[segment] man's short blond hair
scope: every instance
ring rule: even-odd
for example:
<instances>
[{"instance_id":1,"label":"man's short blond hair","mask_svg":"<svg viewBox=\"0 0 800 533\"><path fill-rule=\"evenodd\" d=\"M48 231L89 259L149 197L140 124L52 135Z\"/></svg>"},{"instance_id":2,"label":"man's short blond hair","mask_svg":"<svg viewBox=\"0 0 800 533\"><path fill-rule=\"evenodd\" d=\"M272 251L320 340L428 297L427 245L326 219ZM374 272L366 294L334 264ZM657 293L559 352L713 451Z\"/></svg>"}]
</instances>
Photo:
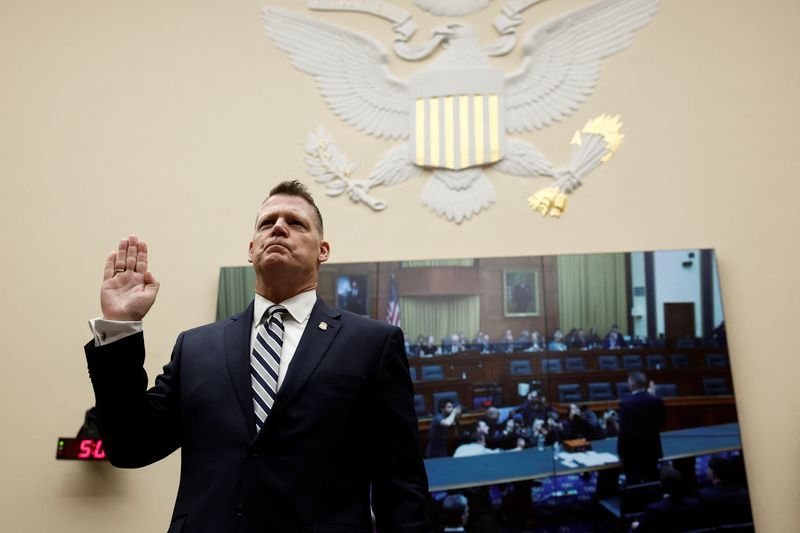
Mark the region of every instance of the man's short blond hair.
<instances>
[{"instance_id":1,"label":"man's short blond hair","mask_svg":"<svg viewBox=\"0 0 800 533\"><path fill-rule=\"evenodd\" d=\"M262 203L266 202L270 197L281 194L291 196L296 196L302 198L313 207L320 236L323 235L323 222L321 213L307 187L307 186L298 180L287 180L281 182L270 190L268 195ZM256 224L257 224L260 211L257 215Z\"/></svg>"}]
</instances>

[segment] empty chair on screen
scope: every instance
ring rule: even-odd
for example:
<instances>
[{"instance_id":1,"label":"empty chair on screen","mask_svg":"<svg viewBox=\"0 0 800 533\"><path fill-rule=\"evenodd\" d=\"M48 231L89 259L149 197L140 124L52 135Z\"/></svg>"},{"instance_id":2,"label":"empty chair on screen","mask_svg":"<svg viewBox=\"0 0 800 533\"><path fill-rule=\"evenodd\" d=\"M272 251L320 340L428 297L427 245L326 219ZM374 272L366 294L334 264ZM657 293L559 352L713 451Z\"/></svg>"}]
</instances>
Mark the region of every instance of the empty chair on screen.
<instances>
[{"instance_id":1,"label":"empty chair on screen","mask_svg":"<svg viewBox=\"0 0 800 533\"><path fill-rule=\"evenodd\" d=\"M672 367L676 369L684 369L689 367L689 360L687 355L682 353L672 354L670 356Z\"/></svg>"},{"instance_id":2,"label":"empty chair on screen","mask_svg":"<svg viewBox=\"0 0 800 533\"><path fill-rule=\"evenodd\" d=\"M664 355L656 354L651 354L646 356L646 365L648 369L662 369L666 368L665 359Z\"/></svg>"},{"instance_id":3,"label":"empty chair on screen","mask_svg":"<svg viewBox=\"0 0 800 533\"><path fill-rule=\"evenodd\" d=\"M693 338L681 338L676 341L676 347L679 348L692 348L696 346L696 340Z\"/></svg>"},{"instance_id":4,"label":"empty chair on screen","mask_svg":"<svg viewBox=\"0 0 800 533\"><path fill-rule=\"evenodd\" d=\"M614 355L599 355L598 358L598 369L603 370L619 370L618 356Z\"/></svg>"},{"instance_id":5,"label":"empty chair on screen","mask_svg":"<svg viewBox=\"0 0 800 533\"><path fill-rule=\"evenodd\" d=\"M729 365L727 356L722 353L707 353L706 356L706 367L711 369L712 368L728 368Z\"/></svg>"},{"instance_id":6,"label":"empty chair on screen","mask_svg":"<svg viewBox=\"0 0 800 533\"><path fill-rule=\"evenodd\" d=\"M674 397L678 396L677 385L675 384L655 384L655 395L663 398L670 397Z\"/></svg>"},{"instance_id":7,"label":"empty chair on screen","mask_svg":"<svg viewBox=\"0 0 800 533\"><path fill-rule=\"evenodd\" d=\"M513 360L509 361L509 372L511 376L529 375L533 374L532 366L530 360L524 359L522 360Z\"/></svg>"},{"instance_id":8,"label":"empty chair on screen","mask_svg":"<svg viewBox=\"0 0 800 533\"><path fill-rule=\"evenodd\" d=\"M558 394L560 403L579 402L583 400L579 384L562 384L558 386Z\"/></svg>"},{"instance_id":9,"label":"empty chair on screen","mask_svg":"<svg viewBox=\"0 0 800 533\"><path fill-rule=\"evenodd\" d=\"M553 373L562 371L562 366L560 358L555 358L553 359L542 359L541 363L542 373Z\"/></svg>"},{"instance_id":10,"label":"empty chair on screen","mask_svg":"<svg viewBox=\"0 0 800 533\"><path fill-rule=\"evenodd\" d=\"M622 355L622 365L625 370L641 370L643 367L642 360L640 355Z\"/></svg>"},{"instance_id":11,"label":"empty chair on screen","mask_svg":"<svg viewBox=\"0 0 800 533\"><path fill-rule=\"evenodd\" d=\"M711 395L726 395L730 394L728 386L726 382L723 378L703 378L703 386L704 394L708 396Z\"/></svg>"},{"instance_id":12,"label":"empty chair on screen","mask_svg":"<svg viewBox=\"0 0 800 533\"><path fill-rule=\"evenodd\" d=\"M444 380L444 374L443 369L441 365L426 365L422 367L422 381L427 381Z\"/></svg>"},{"instance_id":13,"label":"empty chair on screen","mask_svg":"<svg viewBox=\"0 0 800 533\"><path fill-rule=\"evenodd\" d=\"M612 400L614 397L610 383L606 382L600 382L596 383L588 383L589 401L597 401Z\"/></svg>"},{"instance_id":14,"label":"empty chair on screen","mask_svg":"<svg viewBox=\"0 0 800 533\"><path fill-rule=\"evenodd\" d=\"M567 356L565 359L565 366L567 372L582 372L586 370L585 359L581 356Z\"/></svg>"}]
</instances>

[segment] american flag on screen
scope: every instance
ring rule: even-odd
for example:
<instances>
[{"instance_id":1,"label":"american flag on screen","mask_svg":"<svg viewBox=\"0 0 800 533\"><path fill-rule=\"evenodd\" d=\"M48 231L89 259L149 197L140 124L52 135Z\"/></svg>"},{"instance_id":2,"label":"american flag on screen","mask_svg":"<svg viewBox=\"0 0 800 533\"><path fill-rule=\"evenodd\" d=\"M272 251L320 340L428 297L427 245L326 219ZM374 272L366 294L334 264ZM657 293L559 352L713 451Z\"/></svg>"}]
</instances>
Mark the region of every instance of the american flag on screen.
<instances>
[{"instance_id":1,"label":"american flag on screen","mask_svg":"<svg viewBox=\"0 0 800 533\"><path fill-rule=\"evenodd\" d=\"M386 321L391 324L399 327L401 321L399 301L398 302L396 282L394 274L392 273L390 285L390 293Z\"/></svg>"}]
</instances>

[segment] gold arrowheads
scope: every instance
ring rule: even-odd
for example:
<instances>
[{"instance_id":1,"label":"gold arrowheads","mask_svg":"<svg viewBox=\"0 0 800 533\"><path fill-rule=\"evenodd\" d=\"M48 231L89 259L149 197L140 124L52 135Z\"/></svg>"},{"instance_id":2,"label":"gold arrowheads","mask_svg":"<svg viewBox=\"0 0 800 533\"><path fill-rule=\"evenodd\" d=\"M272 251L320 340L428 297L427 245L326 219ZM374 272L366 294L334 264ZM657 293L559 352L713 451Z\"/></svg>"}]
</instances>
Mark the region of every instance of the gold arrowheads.
<instances>
[{"instance_id":1,"label":"gold arrowheads","mask_svg":"<svg viewBox=\"0 0 800 533\"><path fill-rule=\"evenodd\" d=\"M588 121L582 130L576 131L571 141L573 148L569 168L554 173L555 181L551 187L540 190L528 199L528 203L533 210L552 217L559 218L566 209L567 203L567 196L580 186L583 178L599 165L608 161L619 148L625 136L620 132L622 125L618 117L604 114Z\"/></svg>"},{"instance_id":2,"label":"gold arrowheads","mask_svg":"<svg viewBox=\"0 0 800 533\"><path fill-rule=\"evenodd\" d=\"M552 187L543 189L528 198L528 202L531 208L535 211L541 212L543 216L550 216L559 218L566 208L567 202L567 196L557 188Z\"/></svg>"}]
</instances>

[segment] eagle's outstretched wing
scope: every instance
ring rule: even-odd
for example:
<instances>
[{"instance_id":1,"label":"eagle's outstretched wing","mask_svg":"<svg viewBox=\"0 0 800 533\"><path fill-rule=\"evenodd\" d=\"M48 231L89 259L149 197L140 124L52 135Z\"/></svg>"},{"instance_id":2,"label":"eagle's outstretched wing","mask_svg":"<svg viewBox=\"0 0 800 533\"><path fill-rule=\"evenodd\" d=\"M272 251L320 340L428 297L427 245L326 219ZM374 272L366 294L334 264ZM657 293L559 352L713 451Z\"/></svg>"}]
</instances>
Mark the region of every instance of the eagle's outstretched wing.
<instances>
[{"instance_id":1,"label":"eagle's outstretched wing","mask_svg":"<svg viewBox=\"0 0 800 533\"><path fill-rule=\"evenodd\" d=\"M548 159L534 147L526 142L513 139L506 139L506 152L504 158L492 166L493 170L499 171L507 174L524 177L543 176L553 176L555 171Z\"/></svg>"},{"instance_id":2,"label":"eagle's outstretched wing","mask_svg":"<svg viewBox=\"0 0 800 533\"><path fill-rule=\"evenodd\" d=\"M400 138L408 137L410 120L407 83L391 75L388 70L386 52L380 43L368 37L343 29L277 7L265 7L264 12L266 31L280 48L288 53L294 66L298 69L314 76L327 103L338 116L361 131L377 137Z\"/></svg>"},{"instance_id":3,"label":"eagle's outstretched wing","mask_svg":"<svg viewBox=\"0 0 800 533\"><path fill-rule=\"evenodd\" d=\"M370 175L369 182L371 186L380 185L388 186L402 183L420 174L421 168L413 164L408 155L409 149L405 143L388 151L375 166Z\"/></svg>"},{"instance_id":4,"label":"eagle's outstretched wing","mask_svg":"<svg viewBox=\"0 0 800 533\"><path fill-rule=\"evenodd\" d=\"M650 21L658 10L659 0L600 0L590 5L551 20L527 33L524 40L524 60L521 68L506 77L506 129L511 134L543 127L567 115L592 92L599 76L600 60L625 48L630 44L633 32Z\"/></svg>"}]
</instances>

